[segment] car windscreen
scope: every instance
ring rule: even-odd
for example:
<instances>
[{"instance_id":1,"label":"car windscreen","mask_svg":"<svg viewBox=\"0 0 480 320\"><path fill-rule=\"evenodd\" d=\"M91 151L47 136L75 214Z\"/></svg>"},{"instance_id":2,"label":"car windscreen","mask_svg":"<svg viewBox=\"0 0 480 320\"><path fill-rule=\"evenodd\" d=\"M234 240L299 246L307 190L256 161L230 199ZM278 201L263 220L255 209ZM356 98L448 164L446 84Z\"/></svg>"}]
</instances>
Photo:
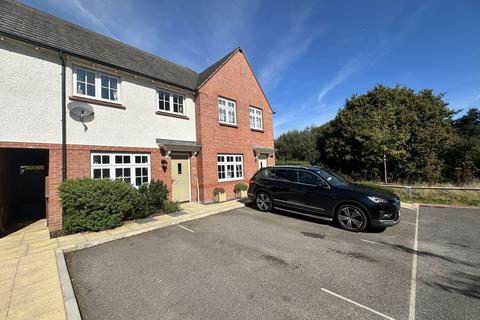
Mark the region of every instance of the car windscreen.
<instances>
[{"instance_id":1,"label":"car windscreen","mask_svg":"<svg viewBox=\"0 0 480 320\"><path fill-rule=\"evenodd\" d=\"M338 186L347 185L348 183L347 181L338 176L331 172L324 169L317 168L315 171L317 174L330 184L334 186Z\"/></svg>"}]
</instances>

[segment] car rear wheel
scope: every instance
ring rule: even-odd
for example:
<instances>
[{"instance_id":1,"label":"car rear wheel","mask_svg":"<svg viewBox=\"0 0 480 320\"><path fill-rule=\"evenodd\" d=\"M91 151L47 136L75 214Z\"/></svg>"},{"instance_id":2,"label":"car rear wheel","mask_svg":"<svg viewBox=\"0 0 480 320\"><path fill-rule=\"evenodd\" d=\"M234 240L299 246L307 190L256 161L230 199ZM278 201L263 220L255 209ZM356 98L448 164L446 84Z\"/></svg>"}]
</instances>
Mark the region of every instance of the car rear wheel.
<instances>
[{"instance_id":1,"label":"car rear wheel","mask_svg":"<svg viewBox=\"0 0 480 320\"><path fill-rule=\"evenodd\" d=\"M368 222L367 217L363 210L356 206L348 204L340 206L337 210L336 215L336 220L340 227L346 230L354 232L359 232L364 230L367 226Z\"/></svg>"},{"instance_id":2,"label":"car rear wheel","mask_svg":"<svg viewBox=\"0 0 480 320\"><path fill-rule=\"evenodd\" d=\"M258 209L265 212L272 210L273 204L271 196L267 193L263 191L261 191L256 194L255 202Z\"/></svg>"}]
</instances>

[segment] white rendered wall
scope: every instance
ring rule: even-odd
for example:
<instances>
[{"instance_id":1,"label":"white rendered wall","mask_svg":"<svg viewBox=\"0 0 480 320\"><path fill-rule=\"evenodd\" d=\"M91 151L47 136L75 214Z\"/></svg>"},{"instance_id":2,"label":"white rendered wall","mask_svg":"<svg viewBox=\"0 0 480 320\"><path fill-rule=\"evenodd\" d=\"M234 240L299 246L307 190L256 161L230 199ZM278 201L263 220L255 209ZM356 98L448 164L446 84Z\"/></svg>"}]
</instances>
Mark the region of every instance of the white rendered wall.
<instances>
[{"instance_id":1,"label":"white rendered wall","mask_svg":"<svg viewBox=\"0 0 480 320\"><path fill-rule=\"evenodd\" d=\"M35 50L33 45L27 45L10 39L0 40L0 141L14 142L61 143L61 64L58 55L51 51L41 49Z\"/></svg>"},{"instance_id":2,"label":"white rendered wall","mask_svg":"<svg viewBox=\"0 0 480 320\"><path fill-rule=\"evenodd\" d=\"M121 103L127 108L124 110L90 103L95 113L93 120L86 123L88 129L84 130L83 125L72 118L67 109L67 144L74 144L157 148L156 138L192 141L196 141L195 124L195 106L193 93L180 89L171 87L142 78L135 78L130 74L120 72L116 73L112 69L99 68L121 78ZM58 53L44 49L35 50L34 46L6 38L0 42L0 141L44 143L61 143L61 63ZM157 92L158 87L185 95L184 109L189 120L154 114L157 110ZM71 102L68 97L73 95L73 65L85 65L92 69L99 69L98 66L92 67L90 62L68 57L66 73L67 105Z\"/></svg>"},{"instance_id":3,"label":"white rendered wall","mask_svg":"<svg viewBox=\"0 0 480 320\"><path fill-rule=\"evenodd\" d=\"M120 102L126 109L121 109L90 103L94 110L94 119L86 123L87 131L82 124L74 119L68 114L67 119L67 144L77 144L157 148L156 138L192 141L196 141L195 122L195 106L193 94L181 89L175 89L141 78L134 78L133 75L119 72L115 74L110 70L104 68L100 70L121 78L120 93ZM185 99L184 107L186 116L190 119L183 119L155 114L157 110L157 87L184 95ZM67 103L69 102L68 97L73 95L73 65L81 66L86 64L72 58L67 65ZM91 63L85 65L91 69L98 70L98 66L92 68Z\"/></svg>"}]
</instances>

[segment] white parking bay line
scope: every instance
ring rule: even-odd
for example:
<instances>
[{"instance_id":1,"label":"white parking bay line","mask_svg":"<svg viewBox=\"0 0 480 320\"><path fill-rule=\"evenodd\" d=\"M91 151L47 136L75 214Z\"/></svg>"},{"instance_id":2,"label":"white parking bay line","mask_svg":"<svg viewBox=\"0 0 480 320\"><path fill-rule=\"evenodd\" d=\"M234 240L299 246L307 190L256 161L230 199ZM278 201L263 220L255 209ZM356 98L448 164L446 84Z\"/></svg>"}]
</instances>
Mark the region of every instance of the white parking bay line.
<instances>
[{"instance_id":1,"label":"white parking bay line","mask_svg":"<svg viewBox=\"0 0 480 320\"><path fill-rule=\"evenodd\" d=\"M324 288L321 288L321 290L337 297L353 304L367 310L380 316L386 319L395 320L395 319L382 313L363 305L352 300L335 293Z\"/></svg>"},{"instance_id":2,"label":"white parking bay line","mask_svg":"<svg viewBox=\"0 0 480 320\"><path fill-rule=\"evenodd\" d=\"M414 244L413 251L414 249L412 264L411 287L410 293L409 312L409 320L413 320L415 319L416 297L416 278L417 260L418 238L418 226L419 212L419 208L417 208L416 211L416 216L415 233Z\"/></svg>"},{"instance_id":3,"label":"white parking bay line","mask_svg":"<svg viewBox=\"0 0 480 320\"><path fill-rule=\"evenodd\" d=\"M388 245L381 243L377 242L364 239L359 239L362 241L369 243L378 245L386 247L390 247Z\"/></svg>"},{"instance_id":4,"label":"white parking bay line","mask_svg":"<svg viewBox=\"0 0 480 320\"><path fill-rule=\"evenodd\" d=\"M186 230L192 233L196 232L192 230L179 224L177 226Z\"/></svg>"}]
</instances>

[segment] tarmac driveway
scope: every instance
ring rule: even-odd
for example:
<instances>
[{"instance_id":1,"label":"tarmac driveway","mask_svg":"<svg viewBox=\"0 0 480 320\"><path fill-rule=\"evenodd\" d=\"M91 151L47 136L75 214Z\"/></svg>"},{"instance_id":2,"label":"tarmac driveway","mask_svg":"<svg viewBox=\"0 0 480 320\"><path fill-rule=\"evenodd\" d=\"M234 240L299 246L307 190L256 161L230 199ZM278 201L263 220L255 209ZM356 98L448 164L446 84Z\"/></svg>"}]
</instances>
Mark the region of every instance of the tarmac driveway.
<instances>
[{"instance_id":1,"label":"tarmac driveway","mask_svg":"<svg viewBox=\"0 0 480 320\"><path fill-rule=\"evenodd\" d=\"M220 214L66 254L67 263L83 319L383 319L421 319L480 319L480 236L478 230L480 210L425 208L419 209L417 241L416 241L417 211L402 209L402 223L381 233L349 233L323 222L280 213L263 213L247 207ZM413 251L416 242L418 246L415 262Z\"/></svg>"}]
</instances>

